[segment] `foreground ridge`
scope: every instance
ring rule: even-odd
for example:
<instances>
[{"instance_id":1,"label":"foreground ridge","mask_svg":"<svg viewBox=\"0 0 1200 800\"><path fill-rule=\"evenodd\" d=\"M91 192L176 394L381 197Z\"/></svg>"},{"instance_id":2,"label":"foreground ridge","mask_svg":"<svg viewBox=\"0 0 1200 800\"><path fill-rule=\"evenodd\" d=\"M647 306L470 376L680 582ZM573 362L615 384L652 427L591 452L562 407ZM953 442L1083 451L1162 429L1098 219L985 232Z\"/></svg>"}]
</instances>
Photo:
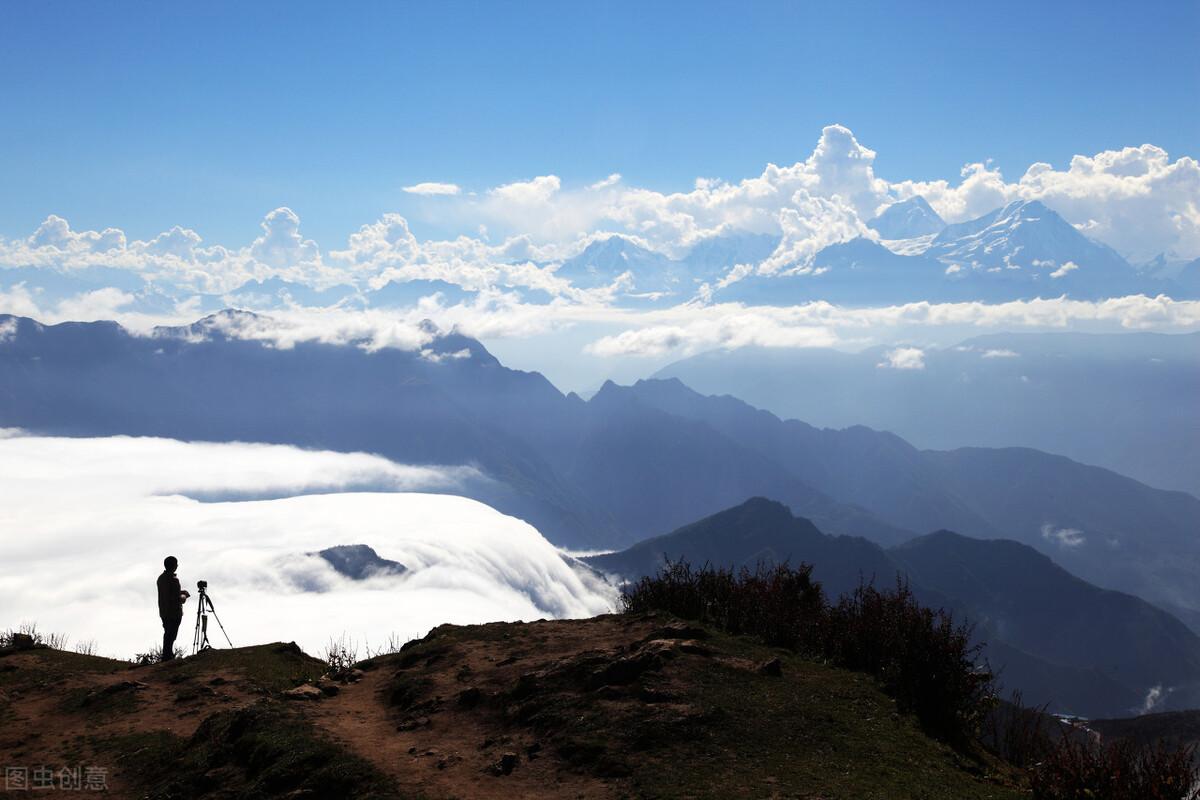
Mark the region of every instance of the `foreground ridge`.
<instances>
[{"instance_id":1,"label":"foreground ridge","mask_svg":"<svg viewBox=\"0 0 1200 800\"><path fill-rule=\"evenodd\" d=\"M1003 798L1019 797L1016 771L983 753L959 753L927 737L868 676L830 668L760 644L663 614L607 615L590 619L441 627L395 654L376 657L331 681L326 664L285 643L211 652L165 665L132 668L122 662L43 648L0 654L1 753L14 764L90 763L106 768L112 795L146 797L288 796L299 790L344 797L722 797L731 796Z\"/></svg>"}]
</instances>

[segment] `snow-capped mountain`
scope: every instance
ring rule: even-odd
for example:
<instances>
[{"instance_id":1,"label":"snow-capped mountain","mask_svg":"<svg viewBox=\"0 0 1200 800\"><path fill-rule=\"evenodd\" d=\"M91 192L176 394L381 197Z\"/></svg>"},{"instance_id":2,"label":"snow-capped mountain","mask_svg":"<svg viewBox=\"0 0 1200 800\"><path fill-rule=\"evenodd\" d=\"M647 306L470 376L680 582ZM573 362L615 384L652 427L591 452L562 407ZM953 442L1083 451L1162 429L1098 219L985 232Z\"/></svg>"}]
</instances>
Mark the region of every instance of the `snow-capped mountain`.
<instances>
[{"instance_id":1,"label":"snow-capped mountain","mask_svg":"<svg viewBox=\"0 0 1200 800\"><path fill-rule=\"evenodd\" d=\"M967 273L1016 274L1021 284L1046 286L1049 294L1057 295L1065 291L1080 296L1096 296L1133 291L1137 276L1130 264L1111 248L1089 239L1040 201L1016 201L972 221L947 226L933 239L927 252L946 265L949 276Z\"/></svg>"},{"instance_id":2,"label":"snow-capped mountain","mask_svg":"<svg viewBox=\"0 0 1200 800\"><path fill-rule=\"evenodd\" d=\"M700 281L711 281L723 277L735 265L744 264L757 265L767 258L778 246L780 239L779 235L748 233L732 233L703 239L692 247L684 260L692 276Z\"/></svg>"},{"instance_id":3,"label":"snow-capped mountain","mask_svg":"<svg viewBox=\"0 0 1200 800\"><path fill-rule=\"evenodd\" d=\"M627 272L631 275L637 291L655 291L672 282L668 275L674 273L673 262L666 256L643 247L624 237L616 235L590 243L581 253L564 261L555 273L581 288L591 288L610 285Z\"/></svg>"},{"instance_id":4,"label":"snow-capped mountain","mask_svg":"<svg viewBox=\"0 0 1200 800\"><path fill-rule=\"evenodd\" d=\"M1112 249L1088 238L1039 201L1016 201L973 220L944 226L939 232L920 234L941 221L921 198L890 206L872 225L879 231L906 238L873 240L860 238L830 246L817 253L807 273L778 276L751 276L717 293L717 299L784 304L821 300L843 303L898 303L918 300L995 302L1066 295L1074 298L1091 299L1164 291L1173 296L1193 296L1185 280L1175 277L1166 282L1150 271L1139 271Z\"/></svg>"},{"instance_id":5,"label":"snow-capped mountain","mask_svg":"<svg viewBox=\"0 0 1200 800\"><path fill-rule=\"evenodd\" d=\"M946 226L945 222L920 194L907 200L898 202L889 206L867 225L877 231L883 240L906 240L940 233Z\"/></svg>"}]
</instances>

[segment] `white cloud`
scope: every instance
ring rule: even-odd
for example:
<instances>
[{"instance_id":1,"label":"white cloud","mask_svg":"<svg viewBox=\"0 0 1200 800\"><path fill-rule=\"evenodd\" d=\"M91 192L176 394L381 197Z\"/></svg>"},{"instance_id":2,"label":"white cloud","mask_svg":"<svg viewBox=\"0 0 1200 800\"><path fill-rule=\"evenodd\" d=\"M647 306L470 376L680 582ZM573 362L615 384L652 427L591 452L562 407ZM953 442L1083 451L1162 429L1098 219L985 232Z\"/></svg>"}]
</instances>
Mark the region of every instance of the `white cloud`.
<instances>
[{"instance_id":1,"label":"white cloud","mask_svg":"<svg viewBox=\"0 0 1200 800\"><path fill-rule=\"evenodd\" d=\"M902 370L921 370L925 369L924 353L920 348L908 347L901 347L890 350L884 354L884 360L878 363L876 367Z\"/></svg>"},{"instance_id":2,"label":"white cloud","mask_svg":"<svg viewBox=\"0 0 1200 800\"><path fill-rule=\"evenodd\" d=\"M1067 261L1050 273L1050 277L1054 279L1058 279L1079 268L1078 264L1071 261Z\"/></svg>"},{"instance_id":3,"label":"white cloud","mask_svg":"<svg viewBox=\"0 0 1200 800\"><path fill-rule=\"evenodd\" d=\"M759 267L759 272L765 274L799 275L818 274L821 270L814 270L812 264L814 257L827 246L861 236L874 239L878 234L865 226L853 209L846 205L838 195L831 200L810 195L803 189L796 191L792 201L795 207L781 210L779 219L783 236L777 248Z\"/></svg>"},{"instance_id":4,"label":"white cloud","mask_svg":"<svg viewBox=\"0 0 1200 800\"><path fill-rule=\"evenodd\" d=\"M42 267L66 272L98 266L129 270L150 280L208 293L225 294L247 281L278 277L318 288L385 280L384 270L393 269L390 278L435 276L472 286L540 288L562 297L570 290L520 265L561 260L599 236L619 233L676 258L705 238L739 232L781 235L780 248L763 269L805 271L819 248L857 236L874 236L863 224L888 203L920 193L950 222L975 217L1014 199L1040 199L1082 230L1138 262L1162 252L1179 259L1200 257L1200 165L1191 157L1170 158L1163 149L1148 145L1073 157L1066 170L1035 163L1014 183L987 161L967 164L957 182L885 178L875 174L875 154L842 125L825 126L809 156L789 166L767 165L759 175L736 181L700 177L688 192L663 192L624 184L619 174L573 189L552 173L505 184L479 194L462 192L454 183L427 182L404 187L409 193L445 195L438 214L442 225L459 222L466 235L443 241L417 241L400 215L387 214L352 235L345 249L323 248L301 233L299 215L283 206L265 216L262 235L244 246L205 245L198 232L179 226L146 240L129 240L121 230L74 231L65 219L51 214L27 239L0 239L0 267ZM1073 268L1064 263L1050 275L1060 278Z\"/></svg>"},{"instance_id":5,"label":"white cloud","mask_svg":"<svg viewBox=\"0 0 1200 800\"><path fill-rule=\"evenodd\" d=\"M613 173L605 178L590 185L589 188L593 190L598 190L608 188L614 186L620 182L622 178L621 174L617 173Z\"/></svg>"},{"instance_id":6,"label":"white cloud","mask_svg":"<svg viewBox=\"0 0 1200 800\"><path fill-rule=\"evenodd\" d=\"M1041 533L1043 538L1064 548L1071 549L1077 549L1086 542L1086 537L1081 529L1073 528L1060 528L1048 523L1041 525Z\"/></svg>"},{"instance_id":7,"label":"white cloud","mask_svg":"<svg viewBox=\"0 0 1200 800\"><path fill-rule=\"evenodd\" d=\"M1010 349L987 349L981 355L981 357L986 359L1007 358L1014 358L1019 356L1018 353Z\"/></svg>"},{"instance_id":8,"label":"white cloud","mask_svg":"<svg viewBox=\"0 0 1200 800\"><path fill-rule=\"evenodd\" d=\"M235 444L192 444L160 439L67 439L14 436L0 439L0 528L24 534L0 538L0 605L10 626L27 620L82 640L95 639L103 653L126 656L149 647L161 634L156 621L154 582L164 555L177 555L185 588L206 579L234 644L295 640L312 653L343 632L359 641L384 642L392 632L404 638L419 636L436 624L594 615L612 608L613 589L571 566L533 527L466 498L410 492L451 487L473 470L409 467L364 454L331 453L278 446ZM352 581L337 574L324 561L304 554L337 544L365 544L410 568L409 574ZM180 640L188 639L190 620L186 617Z\"/></svg>"},{"instance_id":9,"label":"white cloud","mask_svg":"<svg viewBox=\"0 0 1200 800\"><path fill-rule=\"evenodd\" d=\"M404 192L412 194L430 196L451 196L460 194L461 188L457 185L452 183L430 182L424 182L402 188Z\"/></svg>"},{"instance_id":10,"label":"white cloud","mask_svg":"<svg viewBox=\"0 0 1200 800\"><path fill-rule=\"evenodd\" d=\"M506 203L535 206L547 203L561 189L561 181L556 175L538 176L530 181L516 182L502 185L490 190L490 194L495 198Z\"/></svg>"}]
</instances>

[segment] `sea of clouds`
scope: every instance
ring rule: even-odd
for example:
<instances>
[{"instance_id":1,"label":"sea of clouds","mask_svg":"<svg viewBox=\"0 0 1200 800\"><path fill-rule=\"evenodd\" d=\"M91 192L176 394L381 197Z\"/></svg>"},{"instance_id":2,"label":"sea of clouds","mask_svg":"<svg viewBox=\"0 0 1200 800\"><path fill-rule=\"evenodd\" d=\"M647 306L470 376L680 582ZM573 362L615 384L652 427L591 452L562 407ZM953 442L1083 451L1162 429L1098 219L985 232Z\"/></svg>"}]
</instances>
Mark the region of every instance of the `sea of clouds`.
<instances>
[{"instance_id":1,"label":"sea of clouds","mask_svg":"<svg viewBox=\"0 0 1200 800\"><path fill-rule=\"evenodd\" d=\"M355 642L361 650L420 636L437 624L591 616L614 609L615 589L564 556L529 525L475 501L447 494L458 482L477 477L472 469L404 466L370 454L311 451L280 445L191 443L155 438L66 438L33 436L9 429L0 438L0 629L35 622L40 630L65 634L75 643L94 641L100 654L126 657L151 649L161 638L154 583L166 554L178 556L180 581L195 595L196 580L207 579L217 611L235 645L294 640L308 652L320 654L333 638ZM312 552L338 544L365 544L409 569L406 573L355 581L342 576ZM189 650L197 598L187 602L179 643ZM223 645L213 624L212 638Z\"/></svg>"}]
</instances>

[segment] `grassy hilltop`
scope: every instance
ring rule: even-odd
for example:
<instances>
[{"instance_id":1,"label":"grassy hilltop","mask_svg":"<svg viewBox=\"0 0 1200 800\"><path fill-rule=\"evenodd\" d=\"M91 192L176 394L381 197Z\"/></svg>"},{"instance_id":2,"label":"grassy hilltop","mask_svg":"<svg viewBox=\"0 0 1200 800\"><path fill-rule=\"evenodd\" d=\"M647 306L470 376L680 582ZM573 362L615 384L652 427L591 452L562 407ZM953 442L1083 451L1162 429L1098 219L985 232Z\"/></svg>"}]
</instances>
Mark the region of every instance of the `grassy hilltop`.
<instances>
[{"instance_id":1,"label":"grassy hilltop","mask_svg":"<svg viewBox=\"0 0 1200 800\"><path fill-rule=\"evenodd\" d=\"M661 614L627 614L580 620L440 628L401 652L364 661L345 683L321 680L329 666L286 643L217 651L163 665L131 667L128 663L45 648L5 652L0 659L0 752L7 763L107 765L111 794L123 797L286 797L305 789L317 796L397 798L490 797L627 797L990 798L1021 797L1017 771L981 753L966 756L932 739L865 675L827 667L758 643Z\"/></svg>"}]
</instances>

